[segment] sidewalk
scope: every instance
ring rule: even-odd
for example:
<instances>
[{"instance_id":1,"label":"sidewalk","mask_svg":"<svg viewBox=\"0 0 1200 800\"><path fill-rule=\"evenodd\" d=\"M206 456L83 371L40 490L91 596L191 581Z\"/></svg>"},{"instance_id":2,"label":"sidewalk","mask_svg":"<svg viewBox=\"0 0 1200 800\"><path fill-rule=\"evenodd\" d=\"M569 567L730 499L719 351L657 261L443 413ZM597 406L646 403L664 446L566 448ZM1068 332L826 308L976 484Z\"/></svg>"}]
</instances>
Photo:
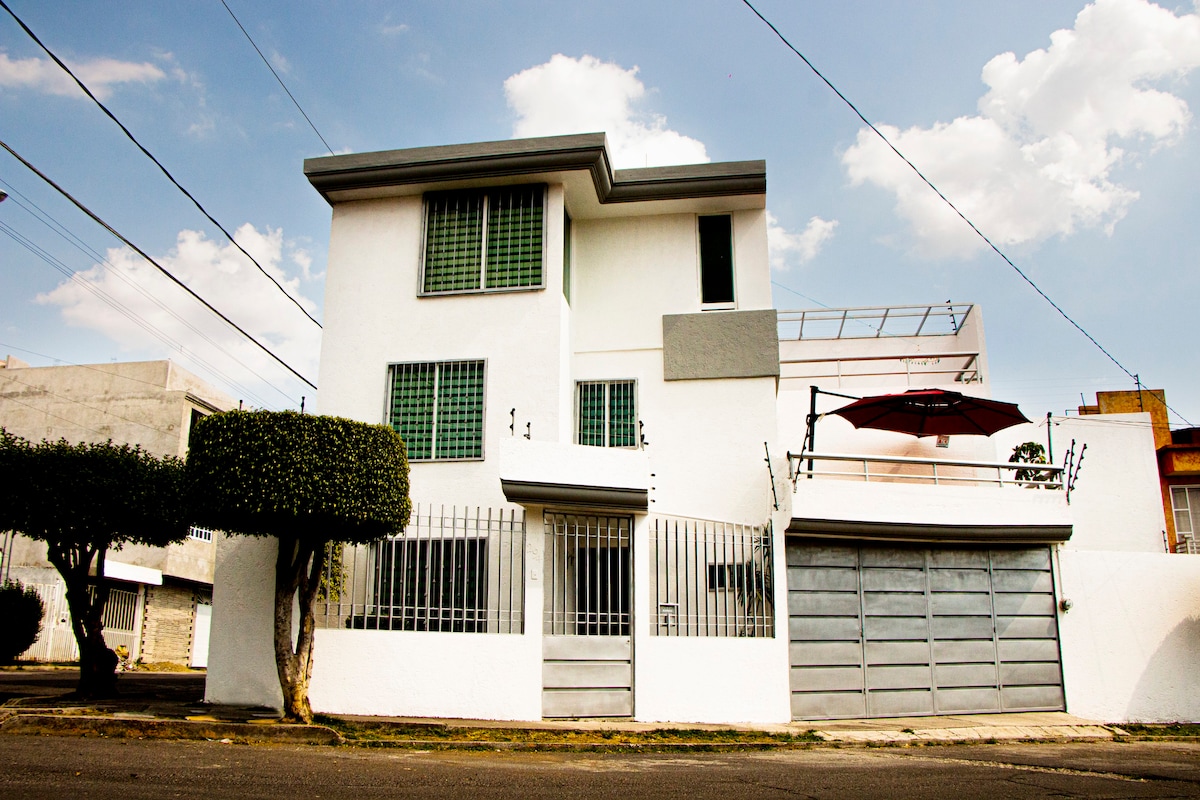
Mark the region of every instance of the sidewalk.
<instances>
[{"instance_id":1,"label":"sidewalk","mask_svg":"<svg viewBox=\"0 0 1200 800\"><path fill-rule=\"evenodd\" d=\"M83 703L66 698L75 683L74 671L0 670L0 734L53 735L87 735L128 738L202 739L232 742L409 747L428 749L720 750L826 746L893 746L952 743L1097 741L1127 736L1122 729L1056 712L969 715L810 722L746 726L647 723L627 720L553 720L525 722L477 720L339 716L319 716L315 725L284 725L270 709L213 706L204 704L202 673L124 673L120 679L121 696L109 701Z\"/></svg>"}]
</instances>

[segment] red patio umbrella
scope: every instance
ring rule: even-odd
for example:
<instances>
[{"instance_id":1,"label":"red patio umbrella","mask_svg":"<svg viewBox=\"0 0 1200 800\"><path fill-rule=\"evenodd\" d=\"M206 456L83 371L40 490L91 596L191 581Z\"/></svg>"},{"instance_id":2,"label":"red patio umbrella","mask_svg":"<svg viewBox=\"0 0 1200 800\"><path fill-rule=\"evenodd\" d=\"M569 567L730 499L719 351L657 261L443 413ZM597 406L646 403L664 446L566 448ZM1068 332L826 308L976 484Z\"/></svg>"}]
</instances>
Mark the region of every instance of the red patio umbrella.
<instances>
[{"instance_id":1,"label":"red patio umbrella","mask_svg":"<svg viewBox=\"0 0 1200 800\"><path fill-rule=\"evenodd\" d=\"M868 397L858 400L832 412L848 420L857 428L871 428L905 433L920 437L935 435L979 435L988 436L1013 425L1029 422L1015 404L964 395L958 392L933 389L920 389L902 393Z\"/></svg>"}]
</instances>

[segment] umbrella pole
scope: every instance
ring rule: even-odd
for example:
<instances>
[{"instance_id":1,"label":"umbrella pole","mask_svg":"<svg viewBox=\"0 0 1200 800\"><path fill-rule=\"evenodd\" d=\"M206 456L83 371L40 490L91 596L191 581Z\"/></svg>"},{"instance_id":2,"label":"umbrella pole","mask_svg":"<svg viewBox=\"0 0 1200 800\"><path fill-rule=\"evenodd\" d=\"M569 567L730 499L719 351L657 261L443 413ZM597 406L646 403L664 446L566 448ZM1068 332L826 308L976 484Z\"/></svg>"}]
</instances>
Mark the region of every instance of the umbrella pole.
<instances>
[{"instance_id":1,"label":"umbrella pole","mask_svg":"<svg viewBox=\"0 0 1200 800\"><path fill-rule=\"evenodd\" d=\"M811 391L810 398L810 410L807 421L808 422L807 439L807 449L810 455L815 451L815 430L817 399L817 395L820 390L814 385L810 387ZM814 461L811 456L808 461L808 478L812 480L813 476Z\"/></svg>"}]
</instances>

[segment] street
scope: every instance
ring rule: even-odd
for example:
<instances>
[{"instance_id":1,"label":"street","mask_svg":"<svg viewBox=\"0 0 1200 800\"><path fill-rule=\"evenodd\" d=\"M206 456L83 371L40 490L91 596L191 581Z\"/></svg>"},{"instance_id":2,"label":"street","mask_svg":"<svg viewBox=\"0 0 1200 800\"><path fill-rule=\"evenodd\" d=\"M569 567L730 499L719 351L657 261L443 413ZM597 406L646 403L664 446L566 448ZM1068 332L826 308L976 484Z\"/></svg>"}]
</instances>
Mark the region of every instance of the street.
<instances>
[{"instance_id":1,"label":"street","mask_svg":"<svg viewBox=\"0 0 1200 800\"><path fill-rule=\"evenodd\" d=\"M1200 797L1200 743L1152 742L1019 745L967 745L915 748L828 749L721 754L633 754L450 752L278 746L246 746L207 742L144 741L0 735L0 796L7 798L122 798L288 799L416 797L454 798L675 797L689 800L786 797L835 798L1027 798L1050 797L1128 798Z\"/></svg>"}]
</instances>

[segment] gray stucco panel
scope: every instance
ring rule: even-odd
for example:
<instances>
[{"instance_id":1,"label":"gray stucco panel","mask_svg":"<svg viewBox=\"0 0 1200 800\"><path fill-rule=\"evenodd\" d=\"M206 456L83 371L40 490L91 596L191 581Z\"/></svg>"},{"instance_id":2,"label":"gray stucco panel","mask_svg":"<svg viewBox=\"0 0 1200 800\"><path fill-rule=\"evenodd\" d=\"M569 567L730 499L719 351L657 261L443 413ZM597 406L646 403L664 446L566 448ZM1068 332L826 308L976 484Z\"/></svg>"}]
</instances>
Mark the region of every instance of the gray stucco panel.
<instances>
[{"instance_id":1,"label":"gray stucco panel","mask_svg":"<svg viewBox=\"0 0 1200 800\"><path fill-rule=\"evenodd\" d=\"M669 381L726 378L779 377L780 372L776 310L772 309L740 311L716 311L693 314L663 315L664 378Z\"/></svg>"}]
</instances>

